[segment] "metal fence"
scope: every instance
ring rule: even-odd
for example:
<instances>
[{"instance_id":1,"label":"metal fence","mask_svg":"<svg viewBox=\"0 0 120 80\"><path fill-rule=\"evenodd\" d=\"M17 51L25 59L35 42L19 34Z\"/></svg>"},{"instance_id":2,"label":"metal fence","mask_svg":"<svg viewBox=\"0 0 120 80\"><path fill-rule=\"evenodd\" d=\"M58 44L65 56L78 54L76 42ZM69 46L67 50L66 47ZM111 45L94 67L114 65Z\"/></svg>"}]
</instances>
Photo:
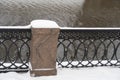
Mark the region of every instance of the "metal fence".
<instances>
[{"instance_id":1,"label":"metal fence","mask_svg":"<svg viewBox=\"0 0 120 80\"><path fill-rule=\"evenodd\" d=\"M74 30L70 29L71 30L66 29L60 31L58 46L58 51L57 58L58 66L61 67L76 67L74 68L83 67L101 66L120 66L120 30L109 29L107 30L99 29L95 29L91 30L83 29Z\"/></svg>"},{"instance_id":2,"label":"metal fence","mask_svg":"<svg viewBox=\"0 0 120 80\"><path fill-rule=\"evenodd\" d=\"M28 71L28 67L29 69L28 65L30 53L30 48L29 44L31 37L31 30L29 29L0 29L0 72L15 71L21 72L24 71Z\"/></svg>"},{"instance_id":3,"label":"metal fence","mask_svg":"<svg viewBox=\"0 0 120 80\"><path fill-rule=\"evenodd\" d=\"M65 68L73 67L77 68L82 67L102 66L120 66L120 30L99 30L94 30L80 29L76 30L68 29L61 29L59 36L58 44L57 57L57 61L58 67L67 67ZM30 43L29 45L31 38L31 30L29 29L0 29L0 72L16 71L21 72L27 71L29 70L28 61L29 63L30 51Z\"/></svg>"}]
</instances>

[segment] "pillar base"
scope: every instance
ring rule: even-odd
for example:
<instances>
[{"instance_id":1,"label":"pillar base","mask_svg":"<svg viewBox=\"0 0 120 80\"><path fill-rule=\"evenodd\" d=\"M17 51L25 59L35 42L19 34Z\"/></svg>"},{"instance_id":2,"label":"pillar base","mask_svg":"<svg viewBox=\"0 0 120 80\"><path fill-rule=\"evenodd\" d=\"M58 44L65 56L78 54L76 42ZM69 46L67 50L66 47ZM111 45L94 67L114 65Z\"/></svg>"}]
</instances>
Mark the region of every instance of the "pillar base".
<instances>
[{"instance_id":1,"label":"pillar base","mask_svg":"<svg viewBox=\"0 0 120 80\"><path fill-rule=\"evenodd\" d=\"M57 75L57 70L55 69L51 69L53 70L30 70L30 73L32 77L41 76L46 76Z\"/></svg>"}]
</instances>

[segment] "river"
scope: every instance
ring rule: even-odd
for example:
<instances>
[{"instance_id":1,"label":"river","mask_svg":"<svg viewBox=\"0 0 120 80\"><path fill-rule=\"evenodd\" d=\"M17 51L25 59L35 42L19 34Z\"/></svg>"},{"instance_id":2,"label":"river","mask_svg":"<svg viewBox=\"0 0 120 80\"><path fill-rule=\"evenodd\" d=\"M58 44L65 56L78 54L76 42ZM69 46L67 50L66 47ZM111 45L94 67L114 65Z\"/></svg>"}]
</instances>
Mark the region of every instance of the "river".
<instances>
[{"instance_id":1,"label":"river","mask_svg":"<svg viewBox=\"0 0 120 80\"><path fill-rule=\"evenodd\" d=\"M77 19L78 22L76 22L76 26L92 27L119 27L120 25L120 0L86 0L84 5L84 9L83 12L84 12L83 16L79 17L78 21Z\"/></svg>"}]
</instances>

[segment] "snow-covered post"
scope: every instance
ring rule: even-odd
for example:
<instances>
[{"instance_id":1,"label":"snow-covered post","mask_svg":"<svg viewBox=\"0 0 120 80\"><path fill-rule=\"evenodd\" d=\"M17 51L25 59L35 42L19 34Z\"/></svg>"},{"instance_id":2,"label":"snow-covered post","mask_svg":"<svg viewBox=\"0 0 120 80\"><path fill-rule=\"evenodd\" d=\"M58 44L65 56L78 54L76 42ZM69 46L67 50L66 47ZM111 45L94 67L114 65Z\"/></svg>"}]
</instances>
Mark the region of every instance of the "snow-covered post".
<instances>
[{"instance_id":1,"label":"snow-covered post","mask_svg":"<svg viewBox=\"0 0 120 80\"><path fill-rule=\"evenodd\" d=\"M58 36L60 28L59 27L54 21L44 20L36 20L31 22L32 29L32 33L31 48L31 57L30 61L31 67L31 76L43 76L56 75L57 72L56 67L56 58L57 48Z\"/></svg>"}]
</instances>

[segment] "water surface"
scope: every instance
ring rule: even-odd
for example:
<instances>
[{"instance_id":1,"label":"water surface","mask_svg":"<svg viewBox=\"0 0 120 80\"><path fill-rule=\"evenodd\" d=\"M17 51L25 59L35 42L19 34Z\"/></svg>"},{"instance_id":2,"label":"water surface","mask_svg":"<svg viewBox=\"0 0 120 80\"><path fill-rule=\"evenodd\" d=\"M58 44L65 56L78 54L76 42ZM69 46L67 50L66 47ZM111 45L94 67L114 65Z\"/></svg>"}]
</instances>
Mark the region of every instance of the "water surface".
<instances>
[{"instance_id":1,"label":"water surface","mask_svg":"<svg viewBox=\"0 0 120 80\"><path fill-rule=\"evenodd\" d=\"M83 15L79 17L78 22L76 22L76 26L92 27L119 27L120 25L120 0L86 0L85 4L84 5L83 11Z\"/></svg>"}]
</instances>

